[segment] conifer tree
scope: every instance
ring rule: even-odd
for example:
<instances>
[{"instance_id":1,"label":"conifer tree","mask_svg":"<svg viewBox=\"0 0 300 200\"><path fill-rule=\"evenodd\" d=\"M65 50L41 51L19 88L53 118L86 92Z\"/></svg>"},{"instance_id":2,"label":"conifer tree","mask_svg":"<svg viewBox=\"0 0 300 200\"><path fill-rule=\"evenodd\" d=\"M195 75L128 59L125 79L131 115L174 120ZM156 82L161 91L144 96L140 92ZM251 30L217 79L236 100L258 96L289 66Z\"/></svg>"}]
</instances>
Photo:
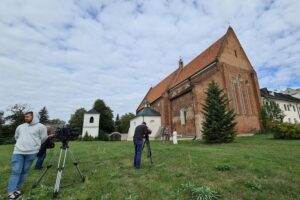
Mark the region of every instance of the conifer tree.
<instances>
[{"instance_id":1,"label":"conifer tree","mask_svg":"<svg viewBox=\"0 0 300 200\"><path fill-rule=\"evenodd\" d=\"M235 115L234 111L229 108L229 101L226 96L223 89L220 88L217 83L213 82L209 83L207 91L205 92L207 96L205 101L205 105L203 105L204 120L202 124L203 138L207 143L228 143L234 140L236 134L234 130L236 123L235 121L234 123Z\"/></svg>"},{"instance_id":2,"label":"conifer tree","mask_svg":"<svg viewBox=\"0 0 300 200\"><path fill-rule=\"evenodd\" d=\"M48 111L46 107L44 107L39 111L40 119L40 123L44 124L48 122L49 122L49 118Z\"/></svg>"}]
</instances>

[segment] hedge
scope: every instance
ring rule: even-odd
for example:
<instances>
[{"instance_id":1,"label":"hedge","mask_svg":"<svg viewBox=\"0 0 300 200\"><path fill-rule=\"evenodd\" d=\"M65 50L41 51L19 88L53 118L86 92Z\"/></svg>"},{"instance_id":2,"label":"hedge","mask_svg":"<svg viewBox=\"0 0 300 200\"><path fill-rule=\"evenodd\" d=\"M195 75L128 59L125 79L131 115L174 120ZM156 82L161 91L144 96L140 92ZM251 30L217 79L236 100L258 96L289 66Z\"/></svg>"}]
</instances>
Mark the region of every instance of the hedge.
<instances>
[{"instance_id":1,"label":"hedge","mask_svg":"<svg viewBox=\"0 0 300 200\"><path fill-rule=\"evenodd\" d=\"M277 124L273 124L272 131L273 131L273 135L275 139L300 139L300 124L282 123L275 123Z\"/></svg>"}]
</instances>

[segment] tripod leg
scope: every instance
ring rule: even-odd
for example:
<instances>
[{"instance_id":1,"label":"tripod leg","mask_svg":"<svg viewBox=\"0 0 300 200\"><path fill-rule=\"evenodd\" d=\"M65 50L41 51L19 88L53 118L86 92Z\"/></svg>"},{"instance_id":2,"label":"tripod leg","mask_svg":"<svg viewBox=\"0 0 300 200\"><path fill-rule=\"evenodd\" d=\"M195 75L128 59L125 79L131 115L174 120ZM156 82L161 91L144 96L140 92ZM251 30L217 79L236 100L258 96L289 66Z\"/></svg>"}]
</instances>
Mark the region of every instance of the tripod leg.
<instances>
[{"instance_id":1,"label":"tripod leg","mask_svg":"<svg viewBox=\"0 0 300 200\"><path fill-rule=\"evenodd\" d=\"M148 141L147 144L147 153L149 160L150 158L150 163L153 164L152 155L151 146L150 145L150 141Z\"/></svg>"},{"instance_id":2,"label":"tripod leg","mask_svg":"<svg viewBox=\"0 0 300 200\"><path fill-rule=\"evenodd\" d=\"M43 178L46 174L48 170L52 167L52 164L49 164L46 169L45 169L43 173L33 186L33 188L37 187L40 183Z\"/></svg>"},{"instance_id":3,"label":"tripod leg","mask_svg":"<svg viewBox=\"0 0 300 200\"><path fill-rule=\"evenodd\" d=\"M59 192L60 187L60 183L65 164L67 153L67 148L61 148L58 164L57 172L56 181L55 183L53 196L56 197L57 197L57 196ZM64 152L64 156L62 166L60 166L62 154L63 154L63 150Z\"/></svg>"},{"instance_id":4,"label":"tripod leg","mask_svg":"<svg viewBox=\"0 0 300 200\"><path fill-rule=\"evenodd\" d=\"M71 155L72 160L73 164L75 167L80 177L82 182L86 181L85 180L85 177L84 176L80 170L78 164L78 163L73 154L70 149L69 152Z\"/></svg>"},{"instance_id":5,"label":"tripod leg","mask_svg":"<svg viewBox=\"0 0 300 200\"><path fill-rule=\"evenodd\" d=\"M56 156L52 156L52 158L47 166L47 167L39 178L34 184L32 187L33 188L37 187L39 185L43 178L46 174L48 171L53 165L52 163L53 163L55 158L57 157L58 153L58 152L54 155Z\"/></svg>"}]
</instances>

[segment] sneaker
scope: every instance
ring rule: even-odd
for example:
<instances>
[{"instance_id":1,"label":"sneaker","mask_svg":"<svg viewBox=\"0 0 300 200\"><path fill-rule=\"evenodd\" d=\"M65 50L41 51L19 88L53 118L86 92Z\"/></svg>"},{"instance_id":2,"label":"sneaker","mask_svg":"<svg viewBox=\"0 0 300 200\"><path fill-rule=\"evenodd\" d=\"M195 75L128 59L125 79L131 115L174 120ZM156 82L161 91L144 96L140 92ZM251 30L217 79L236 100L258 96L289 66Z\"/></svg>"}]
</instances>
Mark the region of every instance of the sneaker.
<instances>
[{"instance_id":1,"label":"sneaker","mask_svg":"<svg viewBox=\"0 0 300 200\"><path fill-rule=\"evenodd\" d=\"M17 199L21 197L23 194L20 190L18 190L14 192L14 196L15 195Z\"/></svg>"},{"instance_id":2,"label":"sneaker","mask_svg":"<svg viewBox=\"0 0 300 200\"><path fill-rule=\"evenodd\" d=\"M7 198L9 200L16 200L18 197L13 193L12 193L8 195Z\"/></svg>"}]
</instances>

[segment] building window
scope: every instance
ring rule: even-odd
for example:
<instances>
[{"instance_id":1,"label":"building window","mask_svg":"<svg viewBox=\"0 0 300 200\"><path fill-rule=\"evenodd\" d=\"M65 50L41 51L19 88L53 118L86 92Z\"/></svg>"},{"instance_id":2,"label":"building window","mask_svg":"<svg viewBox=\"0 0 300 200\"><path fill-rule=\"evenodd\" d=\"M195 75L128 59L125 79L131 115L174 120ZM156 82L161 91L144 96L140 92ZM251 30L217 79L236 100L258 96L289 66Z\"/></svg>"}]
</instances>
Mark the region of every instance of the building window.
<instances>
[{"instance_id":1,"label":"building window","mask_svg":"<svg viewBox=\"0 0 300 200\"><path fill-rule=\"evenodd\" d=\"M295 106L293 104L293 109L295 113L296 111Z\"/></svg>"},{"instance_id":2,"label":"building window","mask_svg":"<svg viewBox=\"0 0 300 200\"><path fill-rule=\"evenodd\" d=\"M290 111L290 107L291 106L287 105L287 110Z\"/></svg>"},{"instance_id":3,"label":"building window","mask_svg":"<svg viewBox=\"0 0 300 200\"><path fill-rule=\"evenodd\" d=\"M250 89L249 91L250 86L247 80L246 83L246 89L247 101L249 110L249 114L252 114L252 109L250 97L250 93L249 95Z\"/></svg>"},{"instance_id":4,"label":"building window","mask_svg":"<svg viewBox=\"0 0 300 200\"><path fill-rule=\"evenodd\" d=\"M291 123L291 119L289 118L288 117L288 122Z\"/></svg>"},{"instance_id":5,"label":"building window","mask_svg":"<svg viewBox=\"0 0 300 200\"><path fill-rule=\"evenodd\" d=\"M245 114L246 112L244 98L242 88L242 80L240 75L239 74L238 83L239 93L240 99L242 106L242 113Z\"/></svg>"},{"instance_id":6,"label":"building window","mask_svg":"<svg viewBox=\"0 0 300 200\"><path fill-rule=\"evenodd\" d=\"M237 114L239 114L238 106L237 101L236 91L235 86L234 80L231 81L232 85L232 96L234 105L234 109Z\"/></svg>"},{"instance_id":7,"label":"building window","mask_svg":"<svg viewBox=\"0 0 300 200\"><path fill-rule=\"evenodd\" d=\"M94 117L90 117L90 123L94 123Z\"/></svg>"},{"instance_id":8,"label":"building window","mask_svg":"<svg viewBox=\"0 0 300 200\"><path fill-rule=\"evenodd\" d=\"M298 122L296 118L294 118L294 123L296 124Z\"/></svg>"},{"instance_id":9,"label":"building window","mask_svg":"<svg viewBox=\"0 0 300 200\"><path fill-rule=\"evenodd\" d=\"M284 110L287 111L287 107L285 103L284 106Z\"/></svg>"},{"instance_id":10,"label":"building window","mask_svg":"<svg viewBox=\"0 0 300 200\"><path fill-rule=\"evenodd\" d=\"M186 109L181 109L180 111L180 115L181 125L185 125L187 120L187 113Z\"/></svg>"}]
</instances>

